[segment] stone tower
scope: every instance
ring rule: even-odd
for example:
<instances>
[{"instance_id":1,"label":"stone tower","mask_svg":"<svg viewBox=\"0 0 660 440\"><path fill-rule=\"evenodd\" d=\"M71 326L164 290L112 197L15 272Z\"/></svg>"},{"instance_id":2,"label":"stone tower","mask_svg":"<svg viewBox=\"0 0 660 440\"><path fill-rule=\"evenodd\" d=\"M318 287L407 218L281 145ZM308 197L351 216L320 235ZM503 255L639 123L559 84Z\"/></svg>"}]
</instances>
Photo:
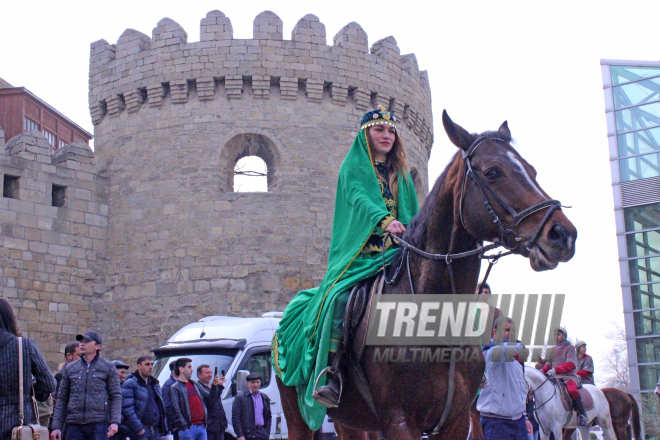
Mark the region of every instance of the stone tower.
<instances>
[{"instance_id":1,"label":"stone tower","mask_svg":"<svg viewBox=\"0 0 660 440\"><path fill-rule=\"evenodd\" d=\"M414 54L402 55L393 36L376 41L369 50L366 33L356 22L349 23L334 36L333 45L327 45L325 27L315 15L305 15L293 28L290 40L285 40L282 19L268 10L255 17L253 40L233 39L231 20L219 11L211 11L201 21L201 41L188 43L186 30L168 17L158 22L151 37L128 28L114 46L103 40L92 43L89 80L89 106L95 129L95 150L98 173L109 178L107 236L103 289L93 296L98 328L103 332L113 356L132 358L165 341L177 328L207 315L257 316L267 310L282 310L298 290L320 284L326 266L338 170L357 132L360 117L370 109L383 104L404 122L400 132L407 146L414 182L421 199L427 190L427 164L433 140L431 97L427 73L420 72ZM258 155L268 166L268 193L233 193L233 171L238 158Z\"/></svg>"}]
</instances>

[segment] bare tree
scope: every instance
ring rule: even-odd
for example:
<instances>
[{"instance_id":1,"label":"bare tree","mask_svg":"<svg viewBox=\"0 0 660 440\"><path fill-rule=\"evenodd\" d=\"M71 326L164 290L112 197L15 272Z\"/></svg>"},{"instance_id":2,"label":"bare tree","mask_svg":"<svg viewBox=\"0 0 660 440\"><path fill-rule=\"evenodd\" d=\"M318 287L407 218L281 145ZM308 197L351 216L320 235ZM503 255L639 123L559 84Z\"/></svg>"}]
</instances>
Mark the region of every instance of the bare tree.
<instances>
[{"instance_id":1,"label":"bare tree","mask_svg":"<svg viewBox=\"0 0 660 440\"><path fill-rule=\"evenodd\" d=\"M611 323L613 328L608 332L607 337L611 342L612 346L610 350L602 359L603 370L608 374L603 382L605 386L617 388L629 393L630 391L630 373L628 363L628 359L625 330L618 323Z\"/></svg>"}]
</instances>

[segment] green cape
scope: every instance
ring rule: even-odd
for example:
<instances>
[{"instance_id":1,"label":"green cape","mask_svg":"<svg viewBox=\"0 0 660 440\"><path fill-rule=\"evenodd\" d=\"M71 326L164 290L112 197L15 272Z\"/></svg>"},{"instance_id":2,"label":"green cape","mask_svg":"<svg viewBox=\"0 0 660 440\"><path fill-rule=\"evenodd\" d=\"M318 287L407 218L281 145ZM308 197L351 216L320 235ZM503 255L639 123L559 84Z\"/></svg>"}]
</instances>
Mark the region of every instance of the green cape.
<instances>
[{"instance_id":1,"label":"green cape","mask_svg":"<svg viewBox=\"0 0 660 440\"><path fill-rule=\"evenodd\" d=\"M382 254L360 254L361 250L374 230L389 213L386 207L376 175L367 143L366 132L361 129L339 170L334 216L327 271L320 287L299 292L287 306L273 340L272 361L278 375L286 386L297 386L299 406L302 416L312 430L319 430L327 410L312 398L315 380L327 365L335 300L339 294L359 282L382 270ZM406 226L418 210L418 204L410 173L398 177L398 220ZM385 253L385 260L388 265L398 250L390 248ZM317 386L325 385L325 374Z\"/></svg>"}]
</instances>

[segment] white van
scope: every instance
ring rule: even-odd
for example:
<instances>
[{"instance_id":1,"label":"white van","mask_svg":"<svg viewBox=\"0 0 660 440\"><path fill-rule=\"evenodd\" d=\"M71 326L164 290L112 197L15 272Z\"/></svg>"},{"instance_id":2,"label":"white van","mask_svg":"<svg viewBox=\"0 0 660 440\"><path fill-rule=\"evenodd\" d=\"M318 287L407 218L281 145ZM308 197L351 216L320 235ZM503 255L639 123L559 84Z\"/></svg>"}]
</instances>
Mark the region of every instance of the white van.
<instances>
[{"instance_id":1,"label":"white van","mask_svg":"<svg viewBox=\"0 0 660 440\"><path fill-rule=\"evenodd\" d=\"M221 316L210 316L188 325L179 330L164 344L153 349L155 360L154 376L158 378L162 386L170 376L169 363L181 357L192 358L193 372L193 379L197 380L196 373L198 365L206 364L219 373L224 372L228 381L222 394L223 405L229 424L225 434L225 440L236 439L231 419L234 396L246 388L245 378L248 372L259 373L262 379L261 390L270 397L272 416L270 439L288 439L288 432L273 368L271 364L271 342L283 312L267 312L260 318L244 318ZM326 416L322 428L316 433L315 438L331 439L336 437L334 425Z\"/></svg>"}]
</instances>

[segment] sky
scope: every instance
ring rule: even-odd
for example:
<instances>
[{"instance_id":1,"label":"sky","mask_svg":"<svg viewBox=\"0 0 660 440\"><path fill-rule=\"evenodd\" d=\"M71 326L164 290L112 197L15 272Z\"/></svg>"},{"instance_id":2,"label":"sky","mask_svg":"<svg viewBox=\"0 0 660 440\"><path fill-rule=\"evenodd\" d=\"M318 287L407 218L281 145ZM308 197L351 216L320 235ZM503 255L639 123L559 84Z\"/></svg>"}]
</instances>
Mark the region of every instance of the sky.
<instances>
[{"instance_id":1,"label":"sky","mask_svg":"<svg viewBox=\"0 0 660 440\"><path fill-rule=\"evenodd\" d=\"M199 40L199 22L209 10L220 9L231 19L235 38L251 38L253 17L265 10L272 10L283 20L286 39L297 21L308 13L316 14L325 25L329 45L336 32L349 22L357 21L368 34L370 44L389 35L395 36L402 54L415 53L421 70L428 70L434 111L434 144L429 163L429 181L434 182L455 150L444 134L441 121L442 110L446 108L453 120L472 132L494 130L507 119L519 153L537 168L539 184L553 197L574 208L565 211L578 230L576 257L552 271L535 273L523 257L507 257L495 267L489 281L495 293L527 294L566 293L566 303L562 321L570 337L585 340L596 365L596 380L603 379L602 358L612 345L605 337L614 323L623 324L622 306L606 130L600 59L657 60L660 54L657 26L648 18L660 16L660 2L559 1L553 2L508 1L437 1L395 2L390 1L276 2L175 1L37 2L5 2L0 10L0 76L15 86L24 86L89 131L93 131L87 105L89 44L102 38L113 45L127 27L150 35L160 18L171 17L187 30L190 42Z\"/></svg>"}]
</instances>

